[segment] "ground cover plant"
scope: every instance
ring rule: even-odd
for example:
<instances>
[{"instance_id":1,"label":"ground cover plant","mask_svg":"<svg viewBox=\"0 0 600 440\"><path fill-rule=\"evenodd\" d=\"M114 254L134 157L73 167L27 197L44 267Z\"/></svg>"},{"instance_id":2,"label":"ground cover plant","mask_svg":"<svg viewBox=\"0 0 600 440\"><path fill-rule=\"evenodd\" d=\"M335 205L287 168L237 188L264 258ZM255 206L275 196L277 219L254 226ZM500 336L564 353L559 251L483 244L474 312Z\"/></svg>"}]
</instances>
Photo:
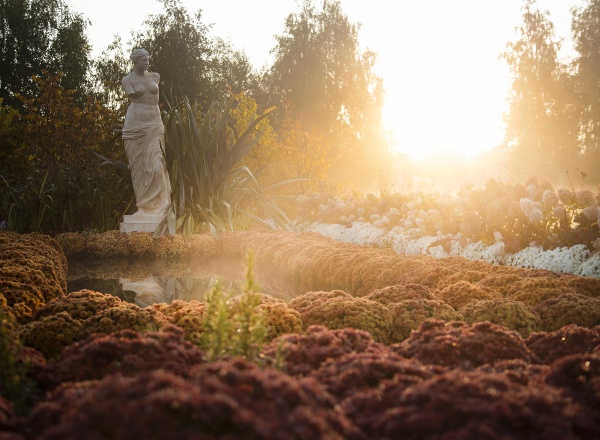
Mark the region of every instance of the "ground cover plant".
<instances>
[{"instance_id":1,"label":"ground cover plant","mask_svg":"<svg viewBox=\"0 0 600 440\"><path fill-rule=\"evenodd\" d=\"M471 438L535 438L541 434L561 438L594 438L600 436L600 316L600 280L568 274L499 266L458 257L405 256L390 250L333 241L318 234L263 230L223 233L217 237L157 238L158 251L145 245L143 262L169 255L173 261L189 258L189 249L244 259L251 250L244 290L227 293L221 285L204 301L162 303L142 308L118 298L89 290L68 293L55 287L64 285L65 255L58 241L40 234L0 233L0 253L13 258L1 271L3 281L19 279L22 285L43 288L30 313L17 320L14 306L31 295L28 286L15 291L3 287L0 305L8 319L0 328L0 353L3 365L0 388L0 435L7 438L78 438L89 436L164 438L167 432L180 438L391 438L397 436L419 439L439 436ZM127 234L105 233L91 239L94 245L65 246L66 255L83 256L81 249L93 249L109 258L109 249L120 255L134 243ZM260 292L250 268L264 266L295 294L288 302ZM34 260L41 247L48 250L42 260ZM139 414L140 405L153 411L151 416ZM30 266L37 276L24 275Z\"/></svg>"}]
</instances>

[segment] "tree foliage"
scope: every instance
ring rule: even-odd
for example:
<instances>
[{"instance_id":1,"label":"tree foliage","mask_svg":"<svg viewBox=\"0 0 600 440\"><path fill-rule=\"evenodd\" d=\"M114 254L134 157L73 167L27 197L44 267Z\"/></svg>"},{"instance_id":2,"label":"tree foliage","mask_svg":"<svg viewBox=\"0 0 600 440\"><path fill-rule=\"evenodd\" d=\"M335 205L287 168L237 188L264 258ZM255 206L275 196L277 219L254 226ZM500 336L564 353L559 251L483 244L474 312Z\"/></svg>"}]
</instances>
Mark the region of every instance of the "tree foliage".
<instances>
[{"instance_id":1,"label":"tree foliage","mask_svg":"<svg viewBox=\"0 0 600 440\"><path fill-rule=\"evenodd\" d=\"M212 50L209 45L208 28L202 21L201 9L193 17L181 4L180 0L161 0L166 11L161 14L149 16L145 23L146 29L135 36L131 49L138 47L146 49L150 53L152 69L160 73L161 77L161 101L173 95L180 96L186 96L193 102L201 100L209 103L211 97L207 92L211 89L208 71Z\"/></svg>"},{"instance_id":2,"label":"tree foliage","mask_svg":"<svg viewBox=\"0 0 600 440\"><path fill-rule=\"evenodd\" d=\"M578 53L575 63L576 70L575 79L578 92L579 105L581 109L581 117L580 121L582 145L585 154L596 154L596 158L600 157L597 153L600 153L600 0L588 0L585 5L573 11L572 29L575 41L575 48ZM596 162L597 167L600 163Z\"/></svg>"},{"instance_id":3,"label":"tree foliage","mask_svg":"<svg viewBox=\"0 0 600 440\"><path fill-rule=\"evenodd\" d=\"M548 13L535 9L535 0L527 0L523 8L523 23L518 29L521 38L515 42L509 42L504 57L508 63L513 77L509 112L506 117L507 126L506 141L509 148L509 164L514 174L522 176L534 174L544 174L539 165L542 158L549 177L565 171L569 164L573 164L579 153L577 142L577 116L573 101L573 83L566 66L558 60L559 42L555 40L554 26L549 20Z\"/></svg>"},{"instance_id":4,"label":"tree foliage","mask_svg":"<svg viewBox=\"0 0 600 440\"><path fill-rule=\"evenodd\" d=\"M80 98L87 87L87 75L90 65L90 47L85 32L88 23L79 14L71 12L63 0L0 0L0 96L6 105L20 105L16 95L32 93L36 86L32 79L33 75L40 75L43 70L63 74L62 83L65 88L76 91Z\"/></svg>"},{"instance_id":5,"label":"tree foliage","mask_svg":"<svg viewBox=\"0 0 600 440\"><path fill-rule=\"evenodd\" d=\"M301 121L304 129L309 131L315 129L334 140L333 144L339 147L337 154L357 148L357 140L364 140L369 133L380 131L383 88L381 79L375 75L372 69L377 57L370 51L360 52L358 40L359 25L351 22L343 12L340 0L324 0L320 10L313 5L312 1L306 0L300 12L287 17L283 34L276 37L277 45L273 50L276 59L269 72L268 84L270 92L279 106L289 105L293 115Z\"/></svg>"},{"instance_id":6,"label":"tree foliage","mask_svg":"<svg viewBox=\"0 0 600 440\"><path fill-rule=\"evenodd\" d=\"M0 139L0 219L8 221L11 228L20 232L41 231L55 231L59 229L93 227L99 230L115 227L115 209L123 210L131 198L132 192L129 174L120 173L100 166L101 161L89 151L95 152L112 161L123 160L124 153L120 142L116 141L113 130L117 122L116 114L88 93L81 105L76 102L74 90L65 90L61 85L61 74L55 75L45 71L42 76L34 76L35 92L26 96L16 95L23 105L20 112L6 106L0 107L0 125L3 135Z\"/></svg>"}]
</instances>

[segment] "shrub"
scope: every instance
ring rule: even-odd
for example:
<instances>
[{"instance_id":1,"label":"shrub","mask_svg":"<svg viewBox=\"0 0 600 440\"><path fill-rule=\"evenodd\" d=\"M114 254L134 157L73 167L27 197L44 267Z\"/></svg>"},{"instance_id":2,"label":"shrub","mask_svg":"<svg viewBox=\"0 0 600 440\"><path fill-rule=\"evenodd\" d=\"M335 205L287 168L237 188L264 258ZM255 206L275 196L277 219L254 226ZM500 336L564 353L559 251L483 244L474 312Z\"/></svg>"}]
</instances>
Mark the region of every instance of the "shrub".
<instances>
[{"instance_id":1,"label":"shrub","mask_svg":"<svg viewBox=\"0 0 600 440\"><path fill-rule=\"evenodd\" d=\"M580 403L585 407L593 411L592 416L596 421L600 420L600 395L598 391L600 388L600 354L574 354L559 359L552 363L549 369L543 377L543 381L552 386L559 388L569 397Z\"/></svg>"},{"instance_id":2,"label":"shrub","mask_svg":"<svg viewBox=\"0 0 600 440\"><path fill-rule=\"evenodd\" d=\"M332 398L313 382L299 382L271 368L260 369L247 361L239 359L230 361L221 361L193 368L188 379L160 370L140 374L135 377L116 375L106 376L102 381L67 385L57 389L35 407L29 420L33 436L37 438L88 438L92 437L161 439L167 437L182 439L209 438L288 439L313 438L344 439L363 439L362 434L340 411L336 411Z\"/></svg>"},{"instance_id":3,"label":"shrub","mask_svg":"<svg viewBox=\"0 0 600 440\"><path fill-rule=\"evenodd\" d=\"M569 293L546 299L534 307L534 311L540 316L541 320L540 329L544 331L553 331L570 324L575 324L584 327L593 327L600 324L600 298L595 298L577 294L572 294Z\"/></svg>"},{"instance_id":4,"label":"shrub","mask_svg":"<svg viewBox=\"0 0 600 440\"><path fill-rule=\"evenodd\" d=\"M466 372L453 370L416 383L409 387L390 381L385 382L381 387L357 394L342 403L343 411L371 438L395 438L400 432L403 439L446 438L567 438L594 437L600 426L590 418L590 412L580 412L578 407L551 386L530 387L511 380L505 374L476 371Z\"/></svg>"},{"instance_id":5,"label":"shrub","mask_svg":"<svg viewBox=\"0 0 600 440\"><path fill-rule=\"evenodd\" d=\"M600 347L600 326L590 329L573 325L568 325L552 332L537 332L530 334L525 341L529 349L545 364L549 364L558 359L573 354L588 354L593 352L595 347Z\"/></svg>"},{"instance_id":6,"label":"shrub","mask_svg":"<svg viewBox=\"0 0 600 440\"><path fill-rule=\"evenodd\" d=\"M83 321L71 317L66 311L64 311L51 315L49 315L33 321L19 328L19 337L24 345L34 348L42 353L46 359L50 359L58 357L64 348L81 338L84 327Z\"/></svg>"},{"instance_id":7,"label":"shrub","mask_svg":"<svg viewBox=\"0 0 600 440\"><path fill-rule=\"evenodd\" d=\"M293 309L301 313L306 309L310 308L314 302L338 297L351 298L353 296L341 290L334 290L329 292L321 291L313 291L307 292L296 297L292 299L288 302L288 306Z\"/></svg>"},{"instance_id":8,"label":"shrub","mask_svg":"<svg viewBox=\"0 0 600 440\"><path fill-rule=\"evenodd\" d=\"M142 332L158 330L165 322L165 318L161 313L149 308L141 308L133 304L122 302L119 305L102 310L93 316L83 321L83 327L78 341L94 333L107 334L126 329Z\"/></svg>"},{"instance_id":9,"label":"shrub","mask_svg":"<svg viewBox=\"0 0 600 440\"><path fill-rule=\"evenodd\" d=\"M266 325L268 329L268 341L282 335L292 333L301 333L303 330L303 322L300 313L295 310L290 308L284 303L279 303L267 304L263 303L256 308L266 314Z\"/></svg>"},{"instance_id":10,"label":"shrub","mask_svg":"<svg viewBox=\"0 0 600 440\"><path fill-rule=\"evenodd\" d=\"M59 244L51 238L37 233L21 235L14 233L0 231L0 296L4 297L7 307L7 311L21 323L26 323L31 319L35 311L45 303L56 297L63 296L66 291L66 271L67 263Z\"/></svg>"},{"instance_id":11,"label":"shrub","mask_svg":"<svg viewBox=\"0 0 600 440\"><path fill-rule=\"evenodd\" d=\"M434 374L439 374L445 370L441 367L426 366L415 360L408 360L391 351L386 346L381 346L379 350L357 353L352 352L325 362L317 369L311 372L309 376L315 378L331 394L339 401L343 400L365 390L378 387L388 380L392 380L396 383L401 383L408 387L424 379L432 378Z\"/></svg>"},{"instance_id":12,"label":"shrub","mask_svg":"<svg viewBox=\"0 0 600 440\"><path fill-rule=\"evenodd\" d=\"M12 412L13 406L16 412L20 414L26 411L36 391L36 386L32 379L30 370L43 363L43 359L36 359L35 353L31 353L19 342L17 331L17 324L5 313L5 309L0 305L0 429L1 433L3 422L3 414L9 421L11 413L2 413L6 410ZM12 405L3 404L2 396L12 401Z\"/></svg>"},{"instance_id":13,"label":"shrub","mask_svg":"<svg viewBox=\"0 0 600 440\"><path fill-rule=\"evenodd\" d=\"M134 376L146 371L161 370L185 377L193 365L205 362L205 356L194 344L184 340L184 333L180 328L172 326L163 328L160 332L139 333L132 330L123 330L107 335L95 334L66 348L58 358L46 364L39 376L40 381L45 389L50 390L65 382L80 382L88 380L98 380L115 373L127 376Z\"/></svg>"},{"instance_id":14,"label":"shrub","mask_svg":"<svg viewBox=\"0 0 600 440\"><path fill-rule=\"evenodd\" d=\"M164 303L154 304L150 307L162 314L166 321L179 327L184 330L185 338L190 341L197 342L204 330L203 325L206 318L206 311L207 307L206 303L193 300L188 302L180 300L175 300L168 304Z\"/></svg>"},{"instance_id":15,"label":"shrub","mask_svg":"<svg viewBox=\"0 0 600 440\"><path fill-rule=\"evenodd\" d=\"M496 299L484 300L468 303L460 309L465 321L469 323L488 321L504 326L519 333L522 337L526 337L533 331L538 331L540 324L540 318L525 306L522 302L509 300L504 298L498 298Z\"/></svg>"},{"instance_id":16,"label":"shrub","mask_svg":"<svg viewBox=\"0 0 600 440\"><path fill-rule=\"evenodd\" d=\"M365 297L368 299L386 305L388 305L410 299L417 299L415 300L423 299L432 300L436 299L433 293L428 287L418 284L408 284L404 285L394 285L375 290Z\"/></svg>"},{"instance_id":17,"label":"shrub","mask_svg":"<svg viewBox=\"0 0 600 440\"><path fill-rule=\"evenodd\" d=\"M6 313L16 319L17 322L24 324L31 320L36 310L43 306L44 302L43 296L39 288L33 284L5 279L0 279L0 301L6 309Z\"/></svg>"},{"instance_id":18,"label":"shrub","mask_svg":"<svg viewBox=\"0 0 600 440\"><path fill-rule=\"evenodd\" d=\"M317 368L328 359L335 359L352 352L357 353L372 351L380 352L380 345L376 343L368 332L352 329L330 330L322 326L311 326L306 330L306 334L289 334L280 336L269 343L263 348L263 354L270 364L281 363L281 370L290 375L306 375Z\"/></svg>"},{"instance_id":19,"label":"shrub","mask_svg":"<svg viewBox=\"0 0 600 440\"><path fill-rule=\"evenodd\" d=\"M122 302L118 297L86 289L69 293L68 295L51 300L43 307L38 310L35 316L35 320L62 312L68 313L71 318L78 320L84 320L91 317L108 308L119 306Z\"/></svg>"},{"instance_id":20,"label":"shrub","mask_svg":"<svg viewBox=\"0 0 600 440\"><path fill-rule=\"evenodd\" d=\"M517 280L507 285L506 297L513 299L517 297L522 301L530 305L534 305L542 301L550 296L554 296L564 292L566 290L570 290L568 285L557 275L549 273L542 276L531 276ZM535 272L531 271L526 273L531 275Z\"/></svg>"},{"instance_id":21,"label":"shrub","mask_svg":"<svg viewBox=\"0 0 600 440\"><path fill-rule=\"evenodd\" d=\"M435 294L438 299L444 301L457 310L469 303L481 300L486 300L494 298L498 296L487 289L467 281L459 281L455 283L435 291Z\"/></svg>"},{"instance_id":22,"label":"shrub","mask_svg":"<svg viewBox=\"0 0 600 440\"><path fill-rule=\"evenodd\" d=\"M361 297L359 298L338 296L332 298L314 301L310 306L305 308L301 313L303 323L305 327L312 325L323 325L331 329L355 328L356 329L367 331L372 335L375 341L384 343L388 341L390 332L392 325L392 316L385 306L377 302Z\"/></svg>"},{"instance_id":23,"label":"shrub","mask_svg":"<svg viewBox=\"0 0 600 440\"><path fill-rule=\"evenodd\" d=\"M431 318L448 321L462 320L462 315L456 311L450 306L442 301L422 299L420 300L406 300L399 303L393 303L388 307L393 318L393 323L390 335L390 343L399 342L409 337L412 331L418 328L421 323L426 320Z\"/></svg>"},{"instance_id":24,"label":"shrub","mask_svg":"<svg viewBox=\"0 0 600 440\"><path fill-rule=\"evenodd\" d=\"M521 359L527 362L537 361L535 355L529 350L520 336L515 332L498 325L488 322L476 323L472 325L462 322L447 322L431 319L422 323L418 330L412 332L411 336L402 342L391 346L394 351L402 356L416 359L423 363L445 366L452 368L472 369L487 363L494 363L502 360Z\"/></svg>"}]
</instances>

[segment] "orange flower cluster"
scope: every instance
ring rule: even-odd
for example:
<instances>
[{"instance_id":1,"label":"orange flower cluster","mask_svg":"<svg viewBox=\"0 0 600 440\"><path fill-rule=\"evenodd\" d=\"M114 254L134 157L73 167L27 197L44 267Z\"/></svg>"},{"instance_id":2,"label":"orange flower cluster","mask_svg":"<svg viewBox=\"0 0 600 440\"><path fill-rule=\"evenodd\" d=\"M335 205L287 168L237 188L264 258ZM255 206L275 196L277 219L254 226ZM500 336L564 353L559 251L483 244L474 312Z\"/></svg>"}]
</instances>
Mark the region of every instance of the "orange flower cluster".
<instances>
[{"instance_id":1,"label":"orange flower cluster","mask_svg":"<svg viewBox=\"0 0 600 440\"><path fill-rule=\"evenodd\" d=\"M54 239L38 233L22 235L10 232L0 232L0 299L0 304L5 304L8 314L15 318L19 323L26 323L31 319L35 311L51 299L65 295L66 289L66 276L67 262L60 246Z\"/></svg>"},{"instance_id":2,"label":"orange flower cluster","mask_svg":"<svg viewBox=\"0 0 600 440\"><path fill-rule=\"evenodd\" d=\"M124 257L151 258L155 257L164 258L198 256L211 257L215 256L215 238L208 234L201 234L189 236L175 235L165 235L157 239L153 238L152 234L143 232L122 233L118 231L111 231L107 232L87 234L75 233L65 233L57 235L56 239L61 245L67 257L83 256L90 258L115 258Z\"/></svg>"}]
</instances>

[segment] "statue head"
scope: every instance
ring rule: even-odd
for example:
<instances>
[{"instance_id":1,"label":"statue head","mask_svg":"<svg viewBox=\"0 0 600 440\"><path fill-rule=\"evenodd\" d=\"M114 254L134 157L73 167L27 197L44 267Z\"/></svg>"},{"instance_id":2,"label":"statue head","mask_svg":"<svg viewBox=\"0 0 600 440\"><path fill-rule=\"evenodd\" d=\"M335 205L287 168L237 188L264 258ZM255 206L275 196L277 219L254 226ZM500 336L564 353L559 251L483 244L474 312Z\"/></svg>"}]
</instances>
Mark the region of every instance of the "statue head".
<instances>
[{"instance_id":1,"label":"statue head","mask_svg":"<svg viewBox=\"0 0 600 440\"><path fill-rule=\"evenodd\" d=\"M144 57L145 56L150 57L148 52L145 49L141 48L135 48L137 49L133 49L132 53L130 55L130 60L135 64L140 61L140 59Z\"/></svg>"}]
</instances>

